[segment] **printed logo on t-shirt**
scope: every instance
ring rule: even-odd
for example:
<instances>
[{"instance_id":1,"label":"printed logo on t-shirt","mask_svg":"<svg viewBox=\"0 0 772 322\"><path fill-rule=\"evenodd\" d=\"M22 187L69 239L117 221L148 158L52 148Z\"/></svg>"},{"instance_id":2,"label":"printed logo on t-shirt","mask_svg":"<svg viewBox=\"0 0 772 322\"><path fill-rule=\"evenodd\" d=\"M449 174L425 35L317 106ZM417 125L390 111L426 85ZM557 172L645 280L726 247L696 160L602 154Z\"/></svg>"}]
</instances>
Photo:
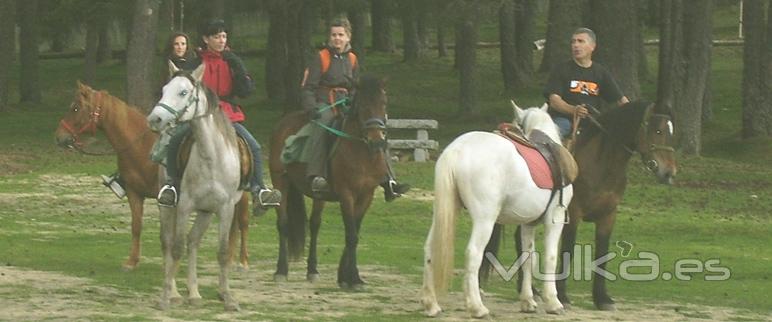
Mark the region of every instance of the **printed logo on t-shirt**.
<instances>
[{"instance_id":1,"label":"printed logo on t-shirt","mask_svg":"<svg viewBox=\"0 0 772 322\"><path fill-rule=\"evenodd\" d=\"M580 94L594 96L598 96L598 91L599 87L597 83L586 81L582 81L572 80L570 83L570 92Z\"/></svg>"}]
</instances>

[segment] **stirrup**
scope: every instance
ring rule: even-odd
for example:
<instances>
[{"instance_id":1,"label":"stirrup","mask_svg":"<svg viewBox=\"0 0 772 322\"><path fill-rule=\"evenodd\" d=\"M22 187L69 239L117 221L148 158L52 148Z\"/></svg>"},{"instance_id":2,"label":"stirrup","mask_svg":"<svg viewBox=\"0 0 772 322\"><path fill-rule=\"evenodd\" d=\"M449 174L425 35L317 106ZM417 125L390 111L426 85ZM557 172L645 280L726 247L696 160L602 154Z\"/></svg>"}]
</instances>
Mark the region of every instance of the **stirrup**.
<instances>
[{"instance_id":1,"label":"stirrup","mask_svg":"<svg viewBox=\"0 0 772 322\"><path fill-rule=\"evenodd\" d=\"M282 196L281 192L278 190L271 190L266 188L262 188L257 194L259 204L264 207L278 207L280 204Z\"/></svg>"},{"instance_id":2,"label":"stirrup","mask_svg":"<svg viewBox=\"0 0 772 322\"><path fill-rule=\"evenodd\" d=\"M321 193L328 192L329 190L329 185L327 181L324 177L320 176L315 176L317 177L314 177L311 183L311 188L312 192L317 193Z\"/></svg>"},{"instance_id":3,"label":"stirrup","mask_svg":"<svg viewBox=\"0 0 772 322\"><path fill-rule=\"evenodd\" d=\"M157 199L159 206L170 207L176 207L178 200L178 196L176 188L172 185L166 184L161 189L158 194Z\"/></svg>"},{"instance_id":4,"label":"stirrup","mask_svg":"<svg viewBox=\"0 0 772 322\"><path fill-rule=\"evenodd\" d=\"M125 190L122 186L118 180L119 177L117 173L110 176L101 175L102 180L102 184L109 188L119 199L121 199L126 196Z\"/></svg>"}]
</instances>

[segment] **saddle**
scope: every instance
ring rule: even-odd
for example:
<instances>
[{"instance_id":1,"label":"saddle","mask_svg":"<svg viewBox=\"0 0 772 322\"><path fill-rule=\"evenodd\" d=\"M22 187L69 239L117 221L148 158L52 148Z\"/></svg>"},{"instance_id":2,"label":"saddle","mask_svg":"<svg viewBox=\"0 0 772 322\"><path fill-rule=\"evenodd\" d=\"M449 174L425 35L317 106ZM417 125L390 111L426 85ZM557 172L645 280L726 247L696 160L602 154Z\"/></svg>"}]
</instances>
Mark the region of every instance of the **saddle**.
<instances>
[{"instance_id":1,"label":"saddle","mask_svg":"<svg viewBox=\"0 0 772 322\"><path fill-rule=\"evenodd\" d=\"M249 185L249 180L252 176L255 169L252 169L253 159L256 156L253 156L246 141L241 137L237 135L237 139L240 158L240 179L239 190L246 190ZM184 173L185 168L189 159L193 141L192 137L188 135L182 140L176 162L180 171L180 174Z\"/></svg>"},{"instance_id":2,"label":"saddle","mask_svg":"<svg viewBox=\"0 0 772 322\"><path fill-rule=\"evenodd\" d=\"M531 137L527 138L520 127L507 123L502 123L495 132L510 140L515 146L520 154L525 158L534 181L540 188L547 189L560 189L572 183L576 178L578 174L578 166L575 160L571 154L566 148L550 139L547 135L540 131L536 131L532 132Z\"/></svg>"}]
</instances>

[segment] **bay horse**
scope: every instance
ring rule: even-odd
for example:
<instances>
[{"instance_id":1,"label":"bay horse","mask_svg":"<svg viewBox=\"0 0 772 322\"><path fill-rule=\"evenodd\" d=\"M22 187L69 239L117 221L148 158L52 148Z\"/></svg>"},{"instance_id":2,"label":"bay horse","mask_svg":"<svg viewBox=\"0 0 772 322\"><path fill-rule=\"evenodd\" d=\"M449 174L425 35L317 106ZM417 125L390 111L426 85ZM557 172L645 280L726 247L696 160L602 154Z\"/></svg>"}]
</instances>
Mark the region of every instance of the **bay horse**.
<instances>
[{"instance_id":1,"label":"bay horse","mask_svg":"<svg viewBox=\"0 0 772 322\"><path fill-rule=\"evenodd\" d=\"M201 82L205 67L203 63L191 73L177 72L163 88L162 97L147 117L150 128L155 131L165 131L178 122L189 122L191 129L192 144L188 161L181 179L179 199L176 208L160 207L161 240L164 262L164 281L160 304L161 309L169 308L170 301L181 298L176 289L175 278L185 246L186 230L190 213L197 212L195 220L187 237L188 259L188 301L195 304L201 301L197 277L197 254L202 238L215 214L220 217L219 223L217 256L220 269L219 278L219 296L223 300L226 311L239 311L239 303L231 293L228 280L230 261L228 257L228 246L235 205L245 194L240 190L241 166L238 138L230 121L220 108L218 97Z\"/></svg>"},{"instance_id":2,"label":"bay horse","mask_svg":"<svg viewBox=\"0 0 772 322\"><path fill-rule=\"evenodd\" d=\"M435 166L433 221L425 243L424 272L421 300L427 316L435 316L442 311L436 299L438 294L444 292L453 275L455 221L462 208L467 208L472 221L472 232L465 252L466 256L463 284L466 308L473 317L478 318L488 315L489 311L481 301L478 273L483 257L485 244L489 241L495 224L519 224L523 228L522 241L530 253L523 265L524 280L520 294L520 309L525 312L535 312L537 305L534 299L531 284L531 278L534 253L535 226L541 222L545 227L544 246L545 273L544 286L545 312L561 315L563 307L557 296L554 275L557 263L558 243L566 216L564 204L570 203L573 193L572 185L564 186L562 194L553 195L551 190L538 187L534 181L525 160L510 140L494 133L474 131L466 133L453 140L440 155ZM515 106L517 118L524 120L523 129L528 137L537 130L543 132L556 143L561 143L557 126L553 122L544 108L529 108L524 111Z\"/></svg>"},{"instance_id":3,"label":"bay horse","mask_svg":"<svg viewBox=\"0 0 772 322\"><path fill-rule=\"evenodd\" d=\"M140 110L103 90L98 91L78 81L76 95L67 112L60 121L55 133L55 139L59 146L83 152L84 144L81 138L84 134L94 135L97 130L104 132L117 157L118 171L125 189L131 213L131 226L132 238L129 256L122 266L124 270L131 271L138 266L141 254L141 246L140 239L143 225L144 203L145 198L155 199L159 191L158 172L158 164L150 160L149 156L154 142L158 139L158 135L150 130L144 115ZM231 259L240 231L241 236L239 266L244 269L248 269L248 254L247 247L249 216L247 194L244 194L235 211L229 250Z\"/></svg>"},{"instance_id":4,"label":"bay horse","mask_svg":"<svg viewBox=\"0 0 772 322\"><path fill-rule=\"evenodd\" d=\"M574 155L579 167L579 174L574 183L576 195L569 206L570 220L563 232L561 244L561 254L569 254L569 263L562 263L561 267L569 268L574 248L578 226L581 221L587 221L595 224L595 260L608 254L609 242L617 212L617 207L622 200L627 182L627 169L629 161L635 153L639 154L644 164L658 179L660 183L671 184L677 172L677 168L673 144L673 125L670 108L641 100L628 103L618 108L612 109L598 117L597 122L584 122L576 141ZM594 270L593 285L593 302L597 309L604 310L615 310L614 302L607 292L605 284L606 279ZM566 279L562 279L557 282L558 296L563 304L570 305L566 289ZM605 261L598 266L605 270Z\"/></svg>"},{"instance_id":5,"label":"bay horse","mask_svg":"<svg viewBox=\"0 0 772 322\"><path fill-rule=\"evenodd\" d=\"M339 201L345 231L345 247L339 263L337 281L341 288L362 288L365 283L360 277L357 265L356 252L362 220L373 199L373 193L386 174L385 150L386 146L385 126L387 98L384 80L371 76L363 76L357 85L351 108L346 114L342 127L345 137L338 138L335 149L330 161L330 175L328 179L332 192L314 199L310 223L310 243L307 264L307 279L312 282L319 278L317 267L317 239L325 201ZM306 113L299 111L284 115L273 131L271 140L269 166L274 187L282 192L282 203L277 209L277 227L279 234L279 254L274 280L286 281L288 273L288 258L297 259L303 254L305 240L306 212L303 195L313 198L311 188L306 176L306 164L299 161L284 165L280 159L285 140L310 121Z\"/></svg>"}]
</instances>

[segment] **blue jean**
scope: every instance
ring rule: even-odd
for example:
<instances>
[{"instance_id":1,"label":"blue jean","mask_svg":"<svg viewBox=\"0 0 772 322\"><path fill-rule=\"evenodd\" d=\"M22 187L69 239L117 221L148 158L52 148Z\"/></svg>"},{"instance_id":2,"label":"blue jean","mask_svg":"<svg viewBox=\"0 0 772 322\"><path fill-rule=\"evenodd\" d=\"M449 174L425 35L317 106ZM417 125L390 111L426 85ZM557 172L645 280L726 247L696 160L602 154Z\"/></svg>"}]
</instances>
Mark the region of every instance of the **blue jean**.
<instances>
[{"instance_id":1,"label":"blue jean","mask_svg":"<svg viewBox=\"0 0 772 322\"><path fill-rule=\"evenodd\" d=\"M561 138L565 138L570 135L572 128L572 121L567 118L559 116L552 116L553 122L558 126L560 133Z\"/></svg>"},{"instance_id":2,"label":"blue jean","mask_svg":"<svg viewBox=\"0 0 772 322\"><path fill-rule=\"evenodd\" d=\"M253 174L249 181L251 191L258 191L265 187L263 182L262 173L262 167L261 148L259 144L247 129L240 123L232 123L237 135L245 139L253 156ZM188 123L181 123L170 139L167 152L167 177L171 179L173 185L178 186L180 178L179 171L177 167L177 157L182 140L192 131Z\"/></svg>"}]
</instances>

